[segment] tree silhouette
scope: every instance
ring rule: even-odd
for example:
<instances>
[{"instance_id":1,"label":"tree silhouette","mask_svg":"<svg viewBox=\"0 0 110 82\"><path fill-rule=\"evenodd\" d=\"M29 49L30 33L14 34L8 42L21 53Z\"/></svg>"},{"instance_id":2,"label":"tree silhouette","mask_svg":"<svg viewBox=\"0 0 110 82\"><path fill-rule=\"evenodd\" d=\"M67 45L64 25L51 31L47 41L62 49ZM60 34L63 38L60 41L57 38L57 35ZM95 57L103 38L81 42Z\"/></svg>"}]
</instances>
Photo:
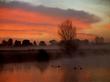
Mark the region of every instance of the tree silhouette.
<instances>
[{"instance_id":1,"label":"tree silhouette","mask_svg":"<svg viewBox=\"0 0 110 82\"><path fill-rule=\"evenodd\" d=\"M37 46L37 44L35 40L33 43L34 46Z\"/></svg>"},{"instance_id":2,"label":"tree silhouette","mask_svg":"<svg viewBox=\"0 0 110 82\"><path fill-rule=\"evenodd\" d=\"M104 42L104 38L102 37L98 37L98 35L95 39L95 43L98 44L103 44Z\"/></svg>"},{"instance_id":3,"label":"tree silhouette","mask_svg":"<svg viewBox=\"0 0 110 82\"><path fill-rule=\"evenodd\" d=\"M3 40L1 44L3 46L7 46L7 41L5 40Z\"/></svg>"},{"instance_id":4,"label":"tree silhouette","mask_svg":"<svg viewBox=\"0 0 110 82\"><path fill-rule=\"evenodd\" d=\"M82 41L84 45L85 44L89 44L89 40L87 39L86 39Z\"/></svg>"},{"instance_id":5,"label":"tree silhouette","mask_svg":"<svg viewBox=\"0 0 110 82\"><path fill-rule=\"evenodd\" d=\"M103 45L104 42L104 38L102 37L100 37L100 40Z\"/></svg>"},{"instance_id":6,"label":"tree silhouette","mask_svg":"<svg viewBox=\"0 0 110 82\"><path fill-rule=\"evenodd\" d=\"M31 40L23 40L22 45L23 46L31 46L33 44L29 41Z\"/></svg>"},{"instance_id":7,"label":"tree silhouette","mask_svg":"<svg viewBox=\"0 0 110 82\"><path fill-rule=\"evenodd\" d=\"M20 47L21 45L21 41L16 40L14 44L14 47Z\"/></svg>"},{"instance_id":8,"label":"tree silhouette","mask_svg":"<svg viewBox=\"0 0 110 82\"><path fill-rule=\"evenodd\" d=\"M39 44L39 46L46 46L46 45L45 41L40 41Z\"/></svg>"},{"instance_id":9,"label":"tree silhouette","mask_svg":"<svg viewBox=\"0 0 110 82\"><path fill-rule=\"evenodd\" d=\"M73 21L67 20L65 21L61 24L60 23L58 33L61 39L61 42L60 43L62 48L66 54L72 54L76 51L78 46L77 45L75 41L76 35L76 29L77 28L73 27L72 22Z\"/></svg>"},{"instance_id":10,"label":"tree silhouette","mask_svg":"<svg viewBox=\"0 0 110 82\"><path fill-rule=\"evenodd\" d=\"M7 43L8 46L13 46L13 39L10 38Z\"/></svg>"},{"instance_id":11,"label":"tree silhouette","mask_svg":"<svg viewBox=\"0 0 110 82\"><path fill-rule=\"evenodd\" d=\"M64 21L61 25L60 23L58 33L60 36L61 40L74 40L76 36L76 28L72 26L72 21L68 20Z\"/></svg>"},{"instance_id":12,"label":"tree silhouette","mask_svg":"<svg viewBox=\"0 0 110 82\"><path fill-rule=\"evenodd\" d=\"M49 41L50 45L57 45L57 41L55 40L51 40Z\"/></svg>"}]
</instances>

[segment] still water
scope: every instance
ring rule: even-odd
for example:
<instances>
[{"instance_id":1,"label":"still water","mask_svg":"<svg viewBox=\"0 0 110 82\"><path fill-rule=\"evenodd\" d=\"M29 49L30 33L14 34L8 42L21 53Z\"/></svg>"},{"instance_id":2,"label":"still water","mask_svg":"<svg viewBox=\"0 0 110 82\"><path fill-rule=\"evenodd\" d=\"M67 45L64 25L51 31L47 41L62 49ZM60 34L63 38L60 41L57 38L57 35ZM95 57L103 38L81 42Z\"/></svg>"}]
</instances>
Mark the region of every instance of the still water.
<instances>
[{"instance_id":1,"label":"still water","mask_svg":"<svg viewBox=\"0 0 110 82\"><path fill-rule=\"evenodd\" d=\"M0 82L110 82L110 70L109 68L101 67L88 67L74 66L76 65L72 66L67 66L62 64L56 63L55 64L55 60L53 64L53 62L49 63L50 62L44 63L33 62L29 63L9 64L1 65L0 72Z\"/></svg>"}]
</instances>

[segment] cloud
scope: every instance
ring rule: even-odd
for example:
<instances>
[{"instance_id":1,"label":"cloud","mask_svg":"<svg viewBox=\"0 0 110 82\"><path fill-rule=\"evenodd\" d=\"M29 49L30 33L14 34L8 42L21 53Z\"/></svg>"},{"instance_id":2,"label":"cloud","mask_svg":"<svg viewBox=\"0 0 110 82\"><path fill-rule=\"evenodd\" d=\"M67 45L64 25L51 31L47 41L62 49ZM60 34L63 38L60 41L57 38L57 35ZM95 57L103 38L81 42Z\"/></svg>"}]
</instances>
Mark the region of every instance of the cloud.
<instances>
[{"instance_id":1,"label":"cloud","mask_svg":"<svg viewBox=\"0 0 110 82\"><path fill-rule=\"evenodd\" d=\"M1 2L0 5L1 9L3 7L5 7L13 9L17 9L15 8L20 9L27 11L28 12L40 13L48 16L54 17L67 19L72 18L74 18L84 22L92 24L93 23L99 22L100 20L100 18L94 15L84 11L80 11L72 9L69 9L65 10L67 9L54 8L43 6L34 6L28 3L22 2L21 2L14 1L5 3Z\"/></svg>"},{"instance_id":2,"label":"cloud","mask_svg":"<svg viewBox=\"0 0 110 82\"><path fill-rule=\"evenodd\" d=\"M104 4L110 4L110 0L97 0Z\"/></svg>"},{"instance_id":3,"label":"cloud","mask_svg":"<svg viewBox=\"0 0 110 82\"><path fill-rule=\"evenodd\" d=\"M0 37L7 37L24 38L39 38L40 36L41 40L43 38L48 40L49 39L53 39L58 38L57 32L58 30L57 25L61 23L63 21L70 18L73 22L73 26L74 25L79 28L85 28L85 27L89 28L91 24L96 23L100 21L100 20L101 19L96 16L84 11L80 11L72 9L67 9L55 8L43 6L35 6L31 4L23 2L20 2L15 1L11 2L5 2L7 3L1 2L0 5L0 28ZM53 28L50 28L51 27ZM56 36L53 36L54 35Z\"/></svg>"},{"instance_id":4,"label":"cloud","mask_svg":"<svg viewBox=\"0 0 110 82\"><path fill-rule=\"evenodd\" d=\"M1 25L2 24L4 23L7 24L11 24L9 23L13 24L24 25L37 26L56 26L54 25L49 23L43 22L39 22L35 23L31 22L24 22L13 20L0 20Z\"/></svg>"},{"instance_id":5,"label":"cloud","mask_svg":"<svg viewBox=\"0 0 110 82\"><path fill-rule=\"evenodd\" d=\"M81 33L77 33L77 38L80 38L82 40L88 39L89 40L94 41L96 37L97 36L93 34Z\"/></svg>"}]
</instances>

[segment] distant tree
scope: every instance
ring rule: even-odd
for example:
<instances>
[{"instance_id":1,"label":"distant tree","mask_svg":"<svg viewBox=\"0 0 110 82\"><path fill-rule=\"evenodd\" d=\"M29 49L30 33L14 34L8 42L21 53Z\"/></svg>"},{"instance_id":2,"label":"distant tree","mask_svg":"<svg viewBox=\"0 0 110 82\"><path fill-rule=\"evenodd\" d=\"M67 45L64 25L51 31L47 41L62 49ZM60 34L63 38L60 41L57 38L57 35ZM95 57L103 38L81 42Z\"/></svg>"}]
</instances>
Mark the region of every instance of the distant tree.
<instances>
[{"instance_id":1,"label":"distant tree","mask_svg":"<svg viewBox=\"0 0 110 82\"><path fill-rule=\"evenodd\" d=\"M7 41L5 40L3 40L1 44L3 46L7 46Z\"/></svg>"},{"instance_id":2,"label":"distant tree","mask_svg":"<svg viewBox=\"0 0 110 82\"><path fill-rule=\"evenodd\" d=\"M16 40L14 44L15 47L20 47L21 45L21 41Z\"/></svg>"},{"instance_id":3,"label":"distant tree","mask_svg":"<svg viewBox=\"0 0 110 82\"><path fill-rule=\"evenodd\" d=\"M81 40L79 39L75 39L76 44L80 44L81 42Z\"/></svg>"},{"instance_id":4,"label":"distant tree","mask_svg":"<svg viewBox=\"0 0 110 82\"><path fill-rule=\"evenodd\" d=\"M95 39L95 43L98 44L99 40L99 39L98 35Z\"/></svg>"},{"instance_id":5,"label":"distant tree","mask_svg":"<svg viewBox=\"0 0 110 82\"><path fill-rule=\"evenodd\" d=\"M39 44L39 46L46 46L46 45L45 41L40 41Z\"/></svg>"},{"instance_id":6,"label":"distant tree","mask_svg":"<svg viewBox=\"0 0 110 82\"><path fill-rule=\"evenodd\" d=\"M51 40L49 41L50 45L57 45L57 41L55 40Z\"/></svg>"},{"instance_id":7,"label":"distant tree","mask_svg":"<svg viewBox=\"0 0 110 82\"><path fill-rule=\"evenodd\" d=\"M104 42L104 38L102 37L98 37L98 35L95 39L95 43L98 44L103 44Z\"/></svg>"},{"instance_id":8,"label":"distant tree","mask_svg":"<svg viewBox=\"0 0 110 82\"><path fill-rule=\"evenodd\" d=\"M33 43L34 46L37 46L37 44L35 40Z\"/></svg>"},{"instance_id":9,"label":"distant tree","mask_svg":"<svg viewBox=\"0 0 110 82\"><path fill-rule=\"evenodd\" d=\"M89 44L89 40L88 39L84 39L86 40L83 40L84 45L85 44Z\"/></svg>"},{"instance_id":10,"label":"distant tree","mask_svg":"<svg viewBox=\"0 0 110 82\"><path fill-rule=\"evenodd\" d=\"M10 38L7 43L9 47L10 46L13 46L13 39Z\"/></svg>"},{"instance_id":11,"label":"distant tree","mask_svg":"<svg viewBox=\"0 0 110 82\"><path fill-rule=\"evenodd\" d=\"M31 46L33 44L29 41L31 40L23 40L22 42L22 46Z\"/></svg>"},{"instance_id":12,"label":"distant tree","mask_svg":"<svg viewBox=\"0 0 110 82\"><path fill-rule=\"evenodd\" d=\"M103 45L104 42L104 38L102 37L100 37L100 40Z\"/></svg>"},{"instance_id":13,"label":"distant tree","mask_svg":"<svg viewBox=\"0 0 110 82\"><path fill-rule=\"evenodd\" d=\"M66 52L65 53L69 54L73 54L77 49L78 45L77 47L75 40L76 36L76 26L75 28L72 24L72 21L68 20L64 21L61 25L60 23L58 33L61 39L61 42L60 42L62 46L61 45L62 49Z\"/></svg>"}]
</instances>

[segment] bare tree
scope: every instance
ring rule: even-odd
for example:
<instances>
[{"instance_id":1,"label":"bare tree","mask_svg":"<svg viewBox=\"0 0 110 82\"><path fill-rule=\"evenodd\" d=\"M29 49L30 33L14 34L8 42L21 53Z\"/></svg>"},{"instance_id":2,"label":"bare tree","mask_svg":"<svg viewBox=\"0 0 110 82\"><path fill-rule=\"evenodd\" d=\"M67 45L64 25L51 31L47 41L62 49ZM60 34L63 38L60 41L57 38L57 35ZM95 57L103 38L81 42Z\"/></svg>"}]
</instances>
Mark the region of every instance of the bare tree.
<instances>
[{"instance_id":1,"label":"bare tree","mask_svg":"<svg viewBox=\"0 0 110 82\"><path fill-rule=\"evenodd\" d=\"M61 39L60 45L61 43L61 49L67 54L72 54L76 51L78 46L77 45L75 41L76 35L76 28L72 25L72 21L68 20L64 21L61 25L60 23L58 33Z\"/></svg>"},{"instance_id":2,"label":"bare tree","mask_svg":"<svg viewBox=\"0 0 110 82\"><path fill-rule=\"evenodd\" d=\"M72 21L68 20L67 20L64 22L60 25L59 24L59 29L58 33L60 36L61 40L74 40L76 37L76 28L72 26Z\"/></svg>"}]
</instances>

